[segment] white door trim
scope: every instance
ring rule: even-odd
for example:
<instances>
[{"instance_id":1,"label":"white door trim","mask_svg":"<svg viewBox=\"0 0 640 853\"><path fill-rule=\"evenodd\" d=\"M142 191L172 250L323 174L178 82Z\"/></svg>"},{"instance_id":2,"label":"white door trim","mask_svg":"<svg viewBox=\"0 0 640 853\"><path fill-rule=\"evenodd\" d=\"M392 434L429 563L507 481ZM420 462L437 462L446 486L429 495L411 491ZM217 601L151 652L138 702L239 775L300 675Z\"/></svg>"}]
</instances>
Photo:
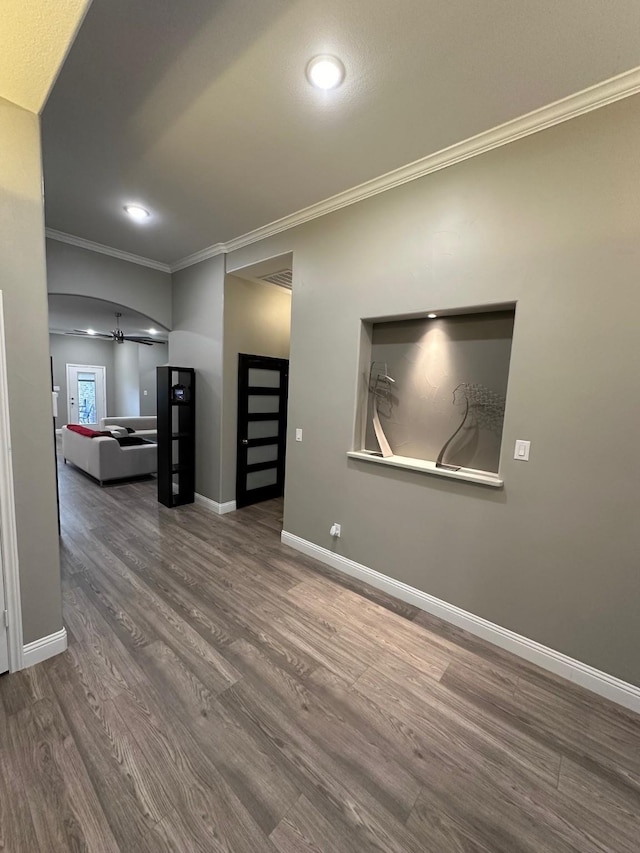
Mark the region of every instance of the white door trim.
<instances>
[{"instance_id":1,"label":"white door trim","mask_svg":"<svg viewBox=\"0 0 640 853\"><path fill-rule=\"evenodd\" d=\"M72 416L70 404L70 368L82 371L91 372L93 371L101 373L102 377L101 390L102 388L101 401L102 417L107 417L106 378L106 367L103 365L97 365L66 363L67 401L67 422L72 423ZM96 410L96 423L99 424L100 420L100 412ZM98 402L98 384L96 381L96 402Z\"/></svg>"},{"instance_id":2,"label":"white door trim","mask_svg":"<svg viewBox=\"0 0 640 853\"><path fill-rule=\"evenodd\" d=\"M0 534L0 549L5 591L5 604L7 611L7 635L10 673L23 669L23 636L19 568L12 459L8 384L6 358L3 295L0 290Z\"/></svg>"}]
</instances>

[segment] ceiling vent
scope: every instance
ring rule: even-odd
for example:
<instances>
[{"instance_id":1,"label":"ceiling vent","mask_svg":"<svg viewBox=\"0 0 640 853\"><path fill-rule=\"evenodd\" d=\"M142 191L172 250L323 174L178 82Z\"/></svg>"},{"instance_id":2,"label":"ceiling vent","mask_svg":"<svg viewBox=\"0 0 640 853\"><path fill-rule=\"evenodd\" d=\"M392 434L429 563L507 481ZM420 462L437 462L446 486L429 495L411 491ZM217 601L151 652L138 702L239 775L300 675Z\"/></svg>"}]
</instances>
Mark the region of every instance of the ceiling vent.
<instances>
[{"instance_id":1,"label":"ceiling vent","mask_svg":"<svg viewBox=\"0 0 640 853\"><path fill-rule=\"evenodd\" d=\"M290 290L292 289L292 269L283 269L283 270L264 276L260 276L260 280L283 287Z\"/></svg>"}]
</instances>

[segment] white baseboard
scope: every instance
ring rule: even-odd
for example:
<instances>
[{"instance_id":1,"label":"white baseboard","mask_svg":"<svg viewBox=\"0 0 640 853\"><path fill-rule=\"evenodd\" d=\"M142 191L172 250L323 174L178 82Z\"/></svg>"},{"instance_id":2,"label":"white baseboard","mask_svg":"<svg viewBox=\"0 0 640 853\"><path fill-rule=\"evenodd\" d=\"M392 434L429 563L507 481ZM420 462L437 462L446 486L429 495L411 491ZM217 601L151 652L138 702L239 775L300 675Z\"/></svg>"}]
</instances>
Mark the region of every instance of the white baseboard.
<instances>
[{"instance_id":1,"label":"white baseboard","mask_svg":"<svg viewBox=\"0 0 640 853\"><path fill-rule=\"evenodd\" d=\"M23 667L27 668L59 654L63 652L67 649L67 633L65 627L59 631L38 639L23 646Z\"/></svg>"},{"instance_id":2,"label":"white baseboard","mask_svg":"<svg viewBox=\"0 0 640 853\"><path fill-rule=\"evenodd\" d=\"M283 543L339 571L365 582L502 648L522 658L635 712L640 713L640 687L633 685L570 657L437 598L431 595L283 530L280 538Z\"/></svg>"},{"instance_id":3,"label":"white baseboard","mask_svg":"<svg viewBox=\"0 0 640 853\"><path fill-rule=\"evenodd\" d=\"M199 504L217 514L222 515L236 510L236 500L220 503L197 493L195 493L195 503Z\"/></svg>"}]
</instances>

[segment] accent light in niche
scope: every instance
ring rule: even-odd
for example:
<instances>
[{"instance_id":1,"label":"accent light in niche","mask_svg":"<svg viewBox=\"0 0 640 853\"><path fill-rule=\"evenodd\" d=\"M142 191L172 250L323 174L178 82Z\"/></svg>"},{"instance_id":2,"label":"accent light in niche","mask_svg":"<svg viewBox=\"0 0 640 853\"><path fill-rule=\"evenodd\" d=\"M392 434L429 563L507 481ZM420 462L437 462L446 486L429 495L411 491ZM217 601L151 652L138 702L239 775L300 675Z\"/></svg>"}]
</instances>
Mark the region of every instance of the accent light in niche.
<instances>
[{"instance_id":1,"label":"accent light in niche","mask_svg":"<svg viewBox=\"0 0 640 853\"><path fill-rule=\"evenodd\" d=\"M430 319L434 319L437 318L437 314L433 313L430 313L426 316Z\"/></svg>"},{"instance_id":2,"label":"accent light in niche","mask_svg":"<svg viewBox=\"0 0 640 853\"><path fill-rule=\"evenodd\" d=\"M307 66L306 73L309 82L315 87L324 90L328 90L336 88L343 82L345 75L345 69L343 63L336 57L328 55L319 55L310 60Z\"/></svg>"},{"instance_id":3,"label":"accent light in niche","mask_svg":"<svg viewBox=\"0 0 640 853\"><path fill-rule=\"evenodd\" d=\"M132 204L128 204L124 206L125 212L132 218L137 221L143 221L147 219L150 215L149 211L142 207L138 205Z\"/></svg>"}]
</instances>

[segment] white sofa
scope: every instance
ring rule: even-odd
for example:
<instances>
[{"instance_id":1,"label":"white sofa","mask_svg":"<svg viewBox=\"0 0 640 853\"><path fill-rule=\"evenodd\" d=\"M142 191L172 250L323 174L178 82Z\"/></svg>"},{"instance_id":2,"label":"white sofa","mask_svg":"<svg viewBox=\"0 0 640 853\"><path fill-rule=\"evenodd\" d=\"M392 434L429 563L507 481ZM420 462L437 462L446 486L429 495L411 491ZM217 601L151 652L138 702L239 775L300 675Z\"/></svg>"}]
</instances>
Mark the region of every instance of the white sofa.
<instances>
[{"instance_id":1,"label":"white sofa","mask_svg":"<svg viewBox=\"0 0 640 853\"><path fill-rule=\"evenodd\" d=\"M132 430L135 435L155 441L157 437L157 416L113 416L100 419L99 430L104 431L119 426L126 428L128 432Z\"/></svg>"},{"instance_id":2,"label":"white sofa","mask_svg":"<svg viewBox=\"0 0 640 853\"><path fill-rule=\"evenodd\" d=\"M156 473L157 468L157 444L145 443L133 446L121 446L116 438L104 436L89 437L62 426L62 452L65 463L70 462L97 480L102 484L107 481L132 478Z\"/></svg>"}]
</instances>

